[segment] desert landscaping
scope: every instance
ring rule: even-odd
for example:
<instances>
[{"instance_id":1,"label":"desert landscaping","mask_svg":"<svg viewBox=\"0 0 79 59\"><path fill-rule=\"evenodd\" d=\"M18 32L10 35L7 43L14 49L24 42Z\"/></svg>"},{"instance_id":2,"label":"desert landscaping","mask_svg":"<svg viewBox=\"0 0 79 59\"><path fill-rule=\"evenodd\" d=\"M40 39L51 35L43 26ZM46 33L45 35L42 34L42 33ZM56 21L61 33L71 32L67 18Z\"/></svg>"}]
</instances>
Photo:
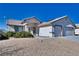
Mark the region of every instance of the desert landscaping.
<instances>
[{"instance_id":1,"label":"desert landscaping","mask_svg":"<svg viewBox=\"0 0 79 59\"><path fill-rule=\"evenodd\" d=\"M42 39L36 38L11 38L8 40L1 40L0 43L0 56L79 56L79 42L74 41L70 40L65 40L62 38L55 38L57 39L53 38L40 38Z\"/></svg>"}]
</instances>

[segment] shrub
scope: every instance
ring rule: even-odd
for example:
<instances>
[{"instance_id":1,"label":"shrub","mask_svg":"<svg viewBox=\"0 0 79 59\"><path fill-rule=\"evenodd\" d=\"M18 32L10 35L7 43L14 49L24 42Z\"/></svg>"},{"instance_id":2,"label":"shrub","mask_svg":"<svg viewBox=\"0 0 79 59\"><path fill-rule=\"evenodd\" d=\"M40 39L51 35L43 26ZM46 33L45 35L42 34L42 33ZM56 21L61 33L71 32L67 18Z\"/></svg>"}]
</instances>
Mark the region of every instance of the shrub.
<instances>
[{"instance_id":1,"label":"shrub","mask_svg":"<svg viewBox=\"0 0 79 59\"><path fill-rule=\"evenodd\" d=\"M9 37L13 37L15 33L16 32L12 32L10 31L6 33L5 32L5 36Z\"/></svg>"},{"instance_id":2,"label":"shrub","mask_svg":"<svg viewBox=\"0 0 79 59\"><path fill-rule=\"evenodd\" d=\"M14 35L14 37L19 38L21 38L21 33L20 32L16 32Z\"/></svg>"},{"instance_id":3,"label":"shrub","mask_svg":"<svg viewBox=\"0 0 79 59\"><path fill-rule=\"evenodd\" d=\"M21 32L12 32L10 31L4 34L6 35L4 36L8 37L12 37L21 38L34 37L30 32L23 31Z\"/></svg>"},{"instance_id":4,"label":"shrub","mask_svg":"<svg viewBox=\"0 0 79 59\"><path fill-rule=\"evenodd\" d=\"M23 32L15 32L17 33L13 36L17 38L22 38L33 37L33 35L29 32L21 31Z\"/></svg>"}]
</instances>

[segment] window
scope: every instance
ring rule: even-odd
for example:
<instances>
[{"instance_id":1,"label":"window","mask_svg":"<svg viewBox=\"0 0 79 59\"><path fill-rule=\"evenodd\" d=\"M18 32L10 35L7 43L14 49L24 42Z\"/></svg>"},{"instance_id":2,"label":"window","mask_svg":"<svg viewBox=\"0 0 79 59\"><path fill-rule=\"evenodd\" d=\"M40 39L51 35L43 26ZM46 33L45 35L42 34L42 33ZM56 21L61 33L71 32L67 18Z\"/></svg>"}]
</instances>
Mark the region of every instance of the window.
<instances>
[{"instance_id":1,"label":"window","mask_svg":"<svg viewBox=\"0 0 79 59\"><path fill-rule=\"evenodd\" d=\"M18 26L14 26L15 32L18 32L19 30Z\"/></svg>"}]
</instances>

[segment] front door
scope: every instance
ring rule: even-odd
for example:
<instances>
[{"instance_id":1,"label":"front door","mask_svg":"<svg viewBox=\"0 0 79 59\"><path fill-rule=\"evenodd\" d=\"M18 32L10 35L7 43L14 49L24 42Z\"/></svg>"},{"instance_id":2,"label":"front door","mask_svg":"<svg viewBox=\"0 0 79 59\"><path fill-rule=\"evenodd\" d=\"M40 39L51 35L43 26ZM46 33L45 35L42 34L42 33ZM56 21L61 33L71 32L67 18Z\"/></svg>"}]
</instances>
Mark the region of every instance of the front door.
<instances>
[{"instance_id":1,"label":"front door","mask_svg":"<svg viewBox=\"0 0 79 59\"><path fill-rule=\"evenodd\" d=\"M36 35L36 29L37 28L33 27L33 34Z\"/></svg>"},{"instance_id":2,"label":"front door","mask_svg":"<svg viewBox=\"0 0 79 59\"><path fill-rule=\"evenodd\" d=\"M58 25L55 25L54 28L54 33L55 37L63 36L63 33L62 26Z\"/></svg>"}]
</instances>

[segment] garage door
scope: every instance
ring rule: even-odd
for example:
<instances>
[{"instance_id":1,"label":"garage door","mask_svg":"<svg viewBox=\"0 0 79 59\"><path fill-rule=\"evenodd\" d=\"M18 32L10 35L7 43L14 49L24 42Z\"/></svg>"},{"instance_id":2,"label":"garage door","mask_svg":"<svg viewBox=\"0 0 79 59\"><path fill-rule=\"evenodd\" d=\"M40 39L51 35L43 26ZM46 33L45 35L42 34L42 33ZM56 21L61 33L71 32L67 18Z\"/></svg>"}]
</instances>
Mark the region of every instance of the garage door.
<instances>
[{"instance_id":1,"label":"garage door","mask_svg":"<svg viewBox=\"0 0 79 59\"><path fill-rule=\"evenodd\" d=\"M55 26L54 25L54 29L55 37L62 36L63 36L63 34L62 29L63 31L62 26L57 26L59 25Z\"/></svg>"},{"instance_id":2,"label":"garage door","mask_svg":"<svg viewBox=\"0 0 79 59\"><path fill-rule=\"evenodd\" d=\"M66 36L73 36L74 34L74 29L70 28L67 28L66 32Z\"/></svg>"},{"instance_id":3,"label":"garage door","mask_svg":"<svg viewBox=\"0 0 79 59\"><path fill-rule=\"evenodd\" d=\"M47 26L49 27L43 27L39 28L39 36L43 36L52 37L52 26Z\"/></svg>"}]
</instances>

